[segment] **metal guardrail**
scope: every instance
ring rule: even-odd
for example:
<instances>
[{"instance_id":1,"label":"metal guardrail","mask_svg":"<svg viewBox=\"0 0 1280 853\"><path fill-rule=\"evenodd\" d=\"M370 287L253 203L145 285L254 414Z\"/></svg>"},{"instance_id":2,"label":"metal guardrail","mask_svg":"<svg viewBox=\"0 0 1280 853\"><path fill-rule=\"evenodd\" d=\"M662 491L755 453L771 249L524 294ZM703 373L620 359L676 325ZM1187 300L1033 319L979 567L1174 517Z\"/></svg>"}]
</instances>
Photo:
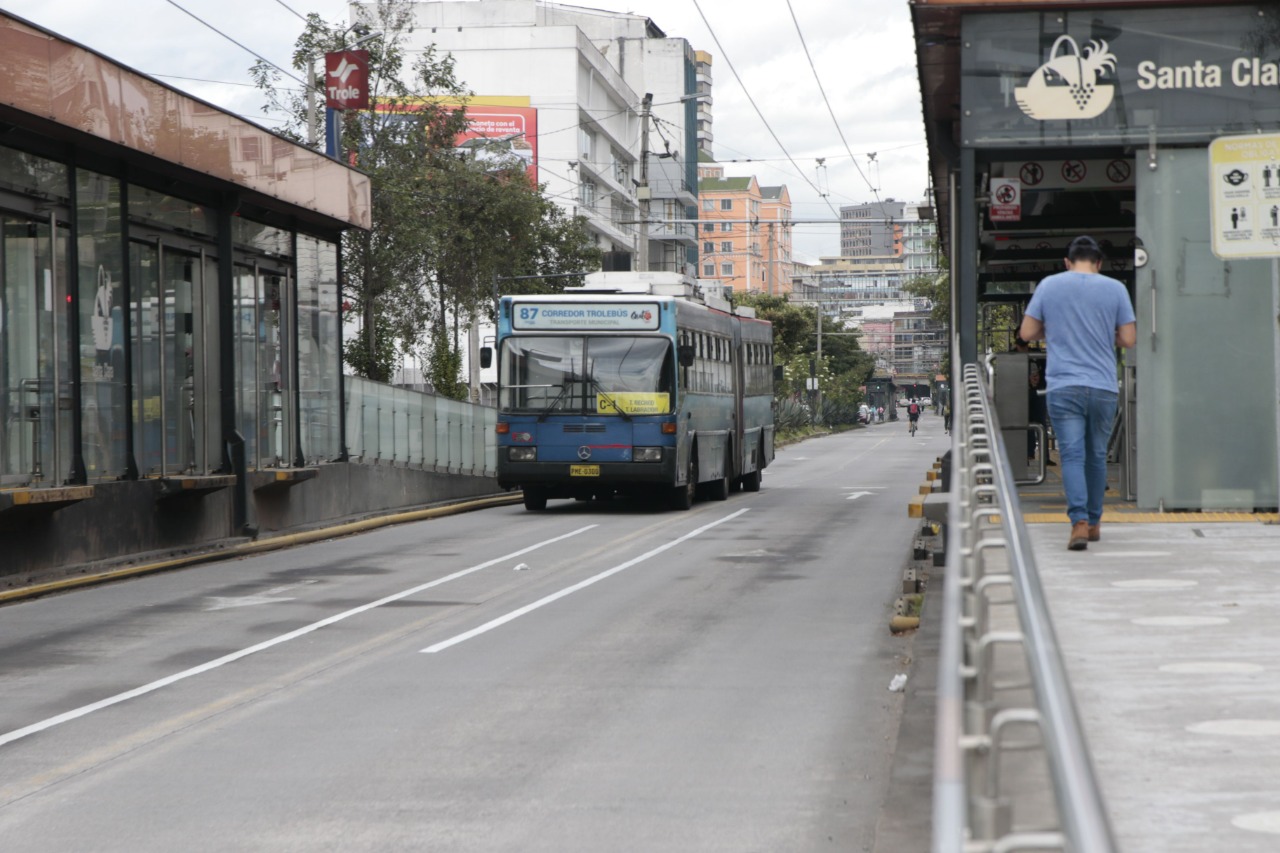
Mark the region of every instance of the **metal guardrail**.
<instances>
[{"instance_id":1,"label":"metal guardrail","mask_svg":"<svg viewBox=\"0 0 1280 853\"><path fill-rule=\"evenodd\" d=\"M965 365L962 385L953 392L953 445L946 574L943 595L933 801L933 853L1009 853L1020 850L1058 850L1070 853L1115 853L1118 849L1073 699L1018 502L999 427L980 365ZM1028 807L1031 820L1019 823L1019 804L1035 797L1034 785L1002 790L1001 763L1012 750L1036 751L1042 758L1054 809ZM1012 665L1026 681L1002 682L995 676L1009 674L1010 661L996 667L996 650L1009 645L1024 655ZM1008 603L1016 609L1016 622L994 616L993 607ZM1038 738L1012 741L1009 732L1030 726ZM1001 602L990 598L993 589L1007 589L1010 597Z\"/></svg>"}]
</instances>

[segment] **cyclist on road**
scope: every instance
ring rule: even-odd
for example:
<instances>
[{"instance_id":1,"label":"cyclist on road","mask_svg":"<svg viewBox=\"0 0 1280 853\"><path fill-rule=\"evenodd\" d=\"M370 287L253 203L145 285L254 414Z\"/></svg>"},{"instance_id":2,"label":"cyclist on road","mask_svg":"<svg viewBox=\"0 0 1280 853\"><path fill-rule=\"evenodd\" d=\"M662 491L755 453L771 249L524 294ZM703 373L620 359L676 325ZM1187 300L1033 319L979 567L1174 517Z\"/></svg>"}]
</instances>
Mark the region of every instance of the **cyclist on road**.
<instances>
[{"instance_id":1,"label":"cyclist on road","mask_svg":"<svg viewBox=\"0 0 1280 853\"><path fill-rule=\"evenodd\" d=\"M916 431L920 414L920 405L913 397L908 406L909 430L912 434Z\"/></svg>"}]
</instances>

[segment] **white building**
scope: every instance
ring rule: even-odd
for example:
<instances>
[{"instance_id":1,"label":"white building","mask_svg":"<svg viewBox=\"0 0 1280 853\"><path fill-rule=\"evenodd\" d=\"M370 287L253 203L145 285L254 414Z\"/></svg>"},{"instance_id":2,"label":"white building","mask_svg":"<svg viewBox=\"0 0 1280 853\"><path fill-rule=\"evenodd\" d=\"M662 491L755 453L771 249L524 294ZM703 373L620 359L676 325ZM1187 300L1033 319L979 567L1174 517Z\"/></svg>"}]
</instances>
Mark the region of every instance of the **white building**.
<instances>
[{"instance_id":1,"label":"white building","mask_svg":"<svg viewBox=\"0 0 1280 853\"><path fill-rule=\"evenodd\" d=\"M570 213L584 215L598 247L607 252L638 252L643 194L637 192L640 176L642 105L646 93L653 95L648 147L652 150L650 220L655 221L696 217L697 80L694 52L685 39L669 38L647 17L532 0L445 1L413 3L413 30L404 37L410 50L432 45L455 58L457 78L483 103L488 99L524 99L536 113L537 180L546 185L546 193ZM652 268L663 270L683 261L682 273L696 269L696 227L650 227Z\"/></svg>"},{"instance_id":2,"label":"white building","mask_svg":"<svg viewBox=\"0 0 1280 853\"><path fill-rule=\"evenodd\" d=\"M936 242L936 223L927 204L886 200L882 203L842 207L841 257L821 257L819 265L811 266L795 279L792 299L819 304L825 314L863 332L862 348L877 355L878 368L896 376L926 375L936 370L946 346L945 329L929 317L933 305L927 297L910 295L905 286L914 279L936 276L941 272Z\"/></svg>"}]
</instances>

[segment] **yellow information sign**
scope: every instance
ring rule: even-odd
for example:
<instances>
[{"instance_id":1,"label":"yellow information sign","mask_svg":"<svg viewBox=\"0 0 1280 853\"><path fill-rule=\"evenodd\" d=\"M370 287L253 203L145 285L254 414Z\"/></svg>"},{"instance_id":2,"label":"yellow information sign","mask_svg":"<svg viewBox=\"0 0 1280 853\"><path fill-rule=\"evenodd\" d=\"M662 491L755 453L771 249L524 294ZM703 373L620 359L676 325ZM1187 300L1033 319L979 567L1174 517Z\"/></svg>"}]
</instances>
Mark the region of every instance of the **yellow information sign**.
<instances>
[{"instance_id":1,"label":"yellow information sign","mask_svg":"<svg viewBox=\"0 0 1280 853\"><path fill-rule=\"evenodd\" d=\"M1240 136L1220 137L1211 143L1209 149L1212 250L1219 258L1280 258L1280 134L1255 134Z\"/></svg>"},{"instance_id":2,"label":"yellow information sign","mask_svg":"<svg viewBox=\"0 0 1280 853\"><path fill-rule=\"evenodd\" d=\"M665 393L620 392L609 394L597 394L597 412L606 414L615 413L620 409L622 413L630 415L643 415L666 414L670 412L670 395Z\"/></svg>"}]
</instances>

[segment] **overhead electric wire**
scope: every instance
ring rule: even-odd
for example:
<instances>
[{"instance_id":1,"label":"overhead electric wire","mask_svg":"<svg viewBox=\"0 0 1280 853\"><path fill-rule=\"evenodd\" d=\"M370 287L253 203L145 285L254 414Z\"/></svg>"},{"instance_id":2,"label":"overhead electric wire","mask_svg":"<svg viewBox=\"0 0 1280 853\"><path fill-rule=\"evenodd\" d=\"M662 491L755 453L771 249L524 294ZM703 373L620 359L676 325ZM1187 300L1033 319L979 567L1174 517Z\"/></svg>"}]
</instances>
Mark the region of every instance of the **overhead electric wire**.
<instances>
[{"instance_id":1,"label":"overhead electric wire","mask_svg":"<svg viewBox=\"0 0 1280 853\"><path fill-rule=\"evenodd\" d=\"M743 82L735 67L724 49L700 6L699 0L693 0L693 4L712 38L718 50L753 108L775 142L797 172L818 195L823 195L821 189L803 173L770 125ZM832 204L827 201L833 215L840 216Z\"/></svg>"},{"instance_id":2,"label":"overhead electric wire","mask_svg":"<svg viewBox=\"0 0 1280 853\"><path fill-rule=\"evenodd\" d=\"M802 47L820 92L840 138L853 163L859 174L867 184L873 195L883 215L884 206L877 189L869 180L859 165L842 130L822 84L790 0L786 0L786 4L796 29Z\"/></svg>"},{"instance_id":3,"label":"overhead electric wire","mask_svg":"<svg viewBox=\"0 0 1280 853\"><path fill-rule=\"evenodd\" d=\"M305 22L307 22L308 18L295 10L282 0L275 0L276 3Z\"/></svg>"},{"instance_id":4,"label":"overhead electric wire","mask_svg":"<svg viewBox=\"0 0 1280 853\"><path fill-rule=\"evenodd\" d=\"M302 85L304 89L322 93L320 89L310 85L290 72L228 35L183 7L174 0L165 0L171 5L183 12L201 24L229 41Z\"/></svg>"}]
</instances>

